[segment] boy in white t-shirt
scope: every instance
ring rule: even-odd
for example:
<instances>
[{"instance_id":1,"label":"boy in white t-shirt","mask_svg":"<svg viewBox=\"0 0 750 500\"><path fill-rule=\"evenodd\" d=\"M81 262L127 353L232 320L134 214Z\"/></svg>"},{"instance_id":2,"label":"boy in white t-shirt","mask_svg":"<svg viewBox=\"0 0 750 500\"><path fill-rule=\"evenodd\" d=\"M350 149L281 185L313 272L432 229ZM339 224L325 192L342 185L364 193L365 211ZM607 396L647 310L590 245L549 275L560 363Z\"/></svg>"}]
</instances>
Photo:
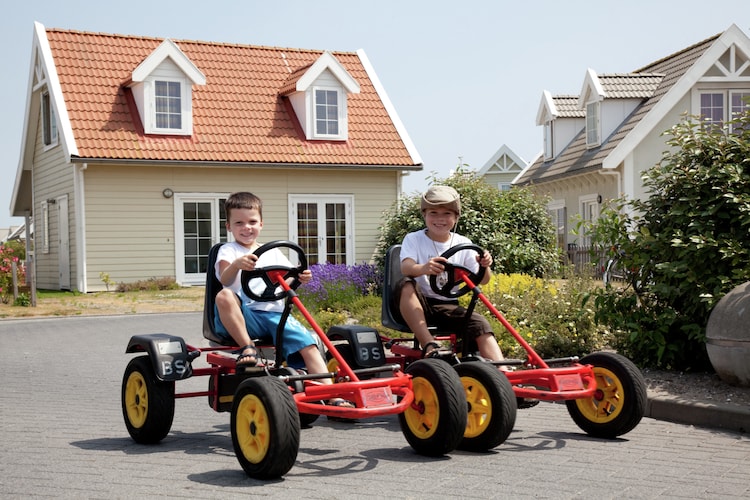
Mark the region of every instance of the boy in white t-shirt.
<instances>
[{"instance_id":1,"label":"boy in white t-shirt","mask_svg":"<svg viewBox=\"0 0 750 500\"><path fill-rule=\"evenodd\" d=\"M277 265L292 267L285 255L278 249L272 249L258 257L252 253L260 246L257 240L263 227L262 212L262 201L251 192L238 192L230 195L225 202L227 229L233 236L235 241L222 245L217 255L215 270L217 278L225 287L216 294L214 327L217 335L233 339L240 348L236 366L240 370L257 365L258 352L248 331L253 331L255 338L270 338L276 344L276 332L284 307L283 300L271 301L255 301L246 296L241 287L240 277L241 271ZM327 373L327 366L312 333L290 315L285 325L282 350L288 365L298 368L304 365L309 373ZM300 283L308 283L312 278L311 270L307 269L299 274ZM354 406L349 402L337 399L328 403L342 406ZM323 383L332 383L329 378L319 380Z\"/></svg>"}]
</instances>

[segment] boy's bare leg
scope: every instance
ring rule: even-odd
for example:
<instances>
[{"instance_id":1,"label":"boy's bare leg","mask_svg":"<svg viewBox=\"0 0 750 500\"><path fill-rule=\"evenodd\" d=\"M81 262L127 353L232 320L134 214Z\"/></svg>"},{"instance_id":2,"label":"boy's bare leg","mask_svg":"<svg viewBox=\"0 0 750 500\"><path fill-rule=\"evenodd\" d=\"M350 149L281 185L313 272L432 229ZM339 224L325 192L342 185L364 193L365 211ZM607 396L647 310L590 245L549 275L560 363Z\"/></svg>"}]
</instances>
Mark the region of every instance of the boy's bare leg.
<instances>
[{"instance_id":1,"label":"boy's bare leg","mask_svg":"<svg viewBox=\"0 0 750 500\"><path fill-rule=\"evenodd\" d=\"M248 332L240 306L239 298L231 289L225 288L217 293L215 300L218 313L222 323L238 346L254 345Z\"/></svg>"},{"instance_id":2,"label":"boy's bare leg","mask_svg":"<svg viewBox=\"0 0 750 500\"><path fill-rule=\"evenodd\" d=\"M427 343L434 341L432 334L429 331L425 317L424 310L419 300L413 283L405 283L401 290L399 306L400 311L403 318L409 328L415 335L419 343L420 347L424 347Z\"/></svg>"},{"instance_id":3,"label":"boy's bare leg","mask_svg":"<svg viewBox=\"0 0 750 500\"><path fill-rule=\"evenodd\" d=\"M490 360L497 361L504 359L504 357L495 337L490 333L486 333L476 338L476 342L481 356ZM506 371L509 369L505 366L501 366L498 368L502 371Z\"/></svg>"}]
</instances>

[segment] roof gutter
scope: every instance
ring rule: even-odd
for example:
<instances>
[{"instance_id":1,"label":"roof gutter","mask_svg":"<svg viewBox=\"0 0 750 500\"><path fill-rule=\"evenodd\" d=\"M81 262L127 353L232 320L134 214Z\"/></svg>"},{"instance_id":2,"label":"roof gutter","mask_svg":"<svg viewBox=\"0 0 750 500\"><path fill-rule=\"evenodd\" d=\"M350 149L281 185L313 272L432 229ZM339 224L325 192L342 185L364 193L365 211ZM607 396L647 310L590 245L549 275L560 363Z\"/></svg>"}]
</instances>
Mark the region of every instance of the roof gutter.
<instances>
[{"instance_id":1,"label":"roof gutter","mask_svg":"<svg viewBox=\"0 0 750 500\"><path fill-rule=\"evenodd\" d=\"M90 157L70 157L71 163L78 164L128 165L151 166L158 165L172 167L207 167L205 166L232 168L278 168L301 169L315 169L319 170L330 169L360 170L364 168L393 171L411 170L416 171L422 170L423 164L405 165L387 165L339 164L297 163L240 162L197 161L175 160L129 159L96 158Z\"/></svg>"}]
</instances>

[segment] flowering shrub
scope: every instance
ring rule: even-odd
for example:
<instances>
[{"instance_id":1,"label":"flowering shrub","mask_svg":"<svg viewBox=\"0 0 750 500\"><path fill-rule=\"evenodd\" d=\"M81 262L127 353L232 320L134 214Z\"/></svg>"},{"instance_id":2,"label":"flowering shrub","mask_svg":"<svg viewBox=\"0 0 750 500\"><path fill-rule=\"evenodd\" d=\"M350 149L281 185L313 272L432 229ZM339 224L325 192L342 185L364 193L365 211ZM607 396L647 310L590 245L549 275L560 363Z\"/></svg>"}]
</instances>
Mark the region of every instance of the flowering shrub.
<instances>
[{"instance_id":1,"label":"flowering shrub","mask_svg":"<svg viewBox=\"0 0 750 500\"><path fill-rule=\"evenodd\" d=\"M596 285L591 279L577 278L559 284L526 275L516 274L506 275L496 273L488 284L482 286L482 290L489 300L503 315L518 333L544 358L582 356L609 346L610 332L596 325L594 303L590 298ZM525 353L515 340L486 308L481 303L476 309L487 316L491 323L506 357L524 359ZM466 302L471 298L469 293L461 299Z\"/></svg>"},{"instance_id":2,"label":"flowering shrub","mask_svg":"<svg viewBox=\"0 0 750 500\"><path fill-rule=\"evenodd\" d=\"M13 297L13 263L16 262L16 282L19 286L25 284L25 268L23 264L24 254L23 247L17 242L8 242L0 245L0 302L8 304Z\"/></svg>"},{"instance_id":3,"label":"flowering shrub","mask_svg":"<svg viewBox=\"0 0 750 500\"><path fill-rule=\"evenodd\" d=\"M352 265L322 263L309 266L313 276L311 281L297 290L299 296L306 308L312 311L336 308L346 309L359 298L369 295L381 295L383 276L376 266L368 264Z\"/></svg>"}]
</instances>

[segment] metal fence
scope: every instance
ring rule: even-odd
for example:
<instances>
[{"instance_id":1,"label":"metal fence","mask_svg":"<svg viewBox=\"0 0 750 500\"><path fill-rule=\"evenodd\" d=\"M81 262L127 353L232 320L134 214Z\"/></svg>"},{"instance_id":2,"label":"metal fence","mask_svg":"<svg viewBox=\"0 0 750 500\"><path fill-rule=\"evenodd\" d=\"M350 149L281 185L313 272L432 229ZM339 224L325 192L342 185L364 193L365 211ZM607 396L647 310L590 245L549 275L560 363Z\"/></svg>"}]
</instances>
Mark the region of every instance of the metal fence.
<instances>
[{"instance_id":1,"label":"metal fence","mask_svg":"<svg viewBox=\"0 0 750 500\"><path fill-rule=\"evenodd\" d=\"M601 279L604 270L606 266L606 253L600 249L596 249L594 253L594 258L592 261L592 247L588 246L581 246L574 244L568 244L567 251L563 253L565 265L573 269L574 274L590 276L596 279Z\"/></svg>"}]
</instances>

